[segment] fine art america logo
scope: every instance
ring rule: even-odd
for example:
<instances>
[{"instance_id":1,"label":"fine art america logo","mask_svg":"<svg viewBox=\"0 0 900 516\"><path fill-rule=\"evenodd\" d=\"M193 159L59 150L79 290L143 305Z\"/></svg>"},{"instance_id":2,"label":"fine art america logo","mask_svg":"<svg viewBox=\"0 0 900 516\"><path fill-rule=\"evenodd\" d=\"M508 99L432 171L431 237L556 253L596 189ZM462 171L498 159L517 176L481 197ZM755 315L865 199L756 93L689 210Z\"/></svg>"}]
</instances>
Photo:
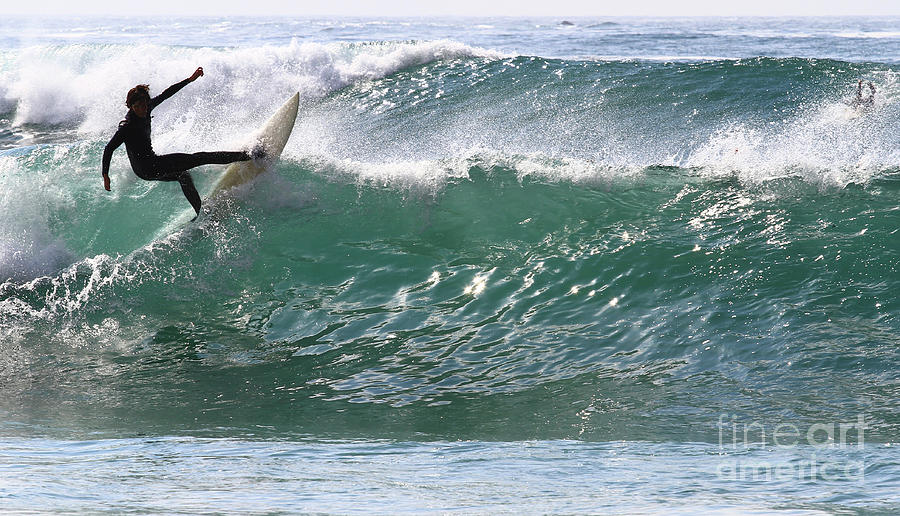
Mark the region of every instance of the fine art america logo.
<instances>
[{"instance_id":1,"label":"fine art america logo","mask_svg":"<svg viewBox=\"0 0 900 516\"><path fill-rule=\"evenodd\" d=\"M718 421L719 448L723 454L734 458L720 462L717 473L719 478L727 480L754 481L864 481L864 468L862 453L865 443L864 431L867 427L864 415L858 415L856 422L826 423L815 423L803 427L787 423L768 425L758 421L746 422L738 420L735 415L721 414Z\"/></svg>"}]
</instances>

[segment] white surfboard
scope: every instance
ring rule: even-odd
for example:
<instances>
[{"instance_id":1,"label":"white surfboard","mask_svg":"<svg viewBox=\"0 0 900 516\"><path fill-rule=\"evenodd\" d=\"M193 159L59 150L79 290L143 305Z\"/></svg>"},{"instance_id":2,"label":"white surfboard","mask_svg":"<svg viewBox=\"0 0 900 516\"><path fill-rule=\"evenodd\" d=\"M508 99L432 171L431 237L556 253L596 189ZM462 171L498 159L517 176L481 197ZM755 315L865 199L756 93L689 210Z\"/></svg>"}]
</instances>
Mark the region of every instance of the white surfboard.
<instances>
[{"instance_id":1,"label":"white surfboard","mask_svg":"<svg viewBox=\"0 0 900 516\"><path fill-rule=\"evenodd\" d=\"M212 189L206 199L208 201L230 189L246 183L265 171L275 163L280 156L291 134L297 115L299 103L299 93L296 93L275 112L271 117L254 135L249 147L251 149L261 145L264 151L265 157L261 159L248 161L236 162L229 165Z\"/></svg>"}]
</instances>

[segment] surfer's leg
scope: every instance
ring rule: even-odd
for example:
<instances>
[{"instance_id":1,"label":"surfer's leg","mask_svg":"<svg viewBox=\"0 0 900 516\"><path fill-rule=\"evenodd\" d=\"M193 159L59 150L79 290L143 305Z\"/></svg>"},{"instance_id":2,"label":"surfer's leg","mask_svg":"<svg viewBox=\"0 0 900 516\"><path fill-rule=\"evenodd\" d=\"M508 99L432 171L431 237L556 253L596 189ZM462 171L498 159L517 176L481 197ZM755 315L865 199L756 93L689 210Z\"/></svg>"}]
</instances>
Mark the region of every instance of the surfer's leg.
<instances>
[{"instance_id":1,"label":"surfer's leg","mask_svg":"<svg viewBox=\"0 0 900 516\"><path fill-rule=\"evenodd\" d=\"M202 203L191 176L187 171L195 167L208 164L225 164L237 161L246 161L251 159L247 152L202 152L190 154L179 153L156 156L152 164L153 180L168 181L178 181L185 196L199 216Z\"/></svg>"},{"instance_id":2,"label":"surfer's leg","mask_svg":"<svg viewBox=\"0 0 900 516\"><path fill-rule=\"evenodd\" d=\"M190 203L198 216L201 208L201 199L199 194L194 185L191 175L185 171L177 179L185 196Z\"/></svg>"},{"instance_id":3,"label":"surfer's leg","mask_svg":"<svg viewBox=\"0 0 900 516\"><path fill-rule=\"evenodd\" d=\"M252 158L246 151L220 151L218 152L201 152L190 154L182 153L178 153L156 156L154 166L155 170L162 171L159 175L160 179L167 180L177 180L181 172L200 166L210 164L226 164L238 161L247 161Z\"/></svg>"},{"instance_id":4,"label":"surfer's leg","mask_svg":"<svg viewBox=\"0 0 900 516\"><path fill-rule=\"evenodd\" d=\"M198 162L198 166L208 164L227 164L239 161L248 161L252 159L249 153L245 151L217 151L215 152L200 152L191 154L192 158Z\"/></svg>"}]
</instances>

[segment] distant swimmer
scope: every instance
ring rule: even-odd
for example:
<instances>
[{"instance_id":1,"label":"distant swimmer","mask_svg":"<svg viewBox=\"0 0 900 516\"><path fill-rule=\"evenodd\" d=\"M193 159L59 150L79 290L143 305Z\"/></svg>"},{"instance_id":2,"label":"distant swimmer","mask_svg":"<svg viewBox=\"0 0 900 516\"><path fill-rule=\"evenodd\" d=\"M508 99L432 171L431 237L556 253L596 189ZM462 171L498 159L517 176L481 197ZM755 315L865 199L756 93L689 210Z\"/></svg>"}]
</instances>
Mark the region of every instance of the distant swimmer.
<instances>
[{"instance_id":1,"label":"distant swimmer","mask_svg":"<svg viewBox=\"0 0 900 516\"><path fill-rule=\"evenodd\" d=\"M860 78L858 82L856 95L854 99L851 103L851 106L860 109L867 109L874 106L876 89L871 81L867 81L868 87L871 93L866 97L863 96L863 82Z\"/></svg>"},{"instance_id":2,"label":"distant swimmer","mask_svg":"<svg viewBox=\"0 0 900 516\"><path fill-rule=\"evenodd\" d=\"M200 152L191 154L181 153L158 155L154 152L151 142L151 113L154 108L180 90L189 83L204 75L202 67L198 67L192 76L171 86L152 99L149 94L149 86L145 84L135 86L127 94L126 105L129 109L124 120L119 123L118 129L105 148L102 159L102 173L105 190L110 191L109 169L112 153L124 142L131 166L135 174L142 179L150 181L178 181L185 196L199 216L201 206L201 200L188 170L205 164L226 164L238 161L249 161L252 155L244 151L226 152Z\"/></svg>"}]
</instances>

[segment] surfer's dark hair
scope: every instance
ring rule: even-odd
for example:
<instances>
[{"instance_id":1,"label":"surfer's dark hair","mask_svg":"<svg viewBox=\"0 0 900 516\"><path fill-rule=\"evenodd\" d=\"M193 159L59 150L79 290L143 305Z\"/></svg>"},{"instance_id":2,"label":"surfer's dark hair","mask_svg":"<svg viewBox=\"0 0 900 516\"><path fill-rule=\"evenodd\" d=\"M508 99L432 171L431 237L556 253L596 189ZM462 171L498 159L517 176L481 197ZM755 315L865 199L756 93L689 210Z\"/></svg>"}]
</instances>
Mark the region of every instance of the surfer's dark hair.
<instances>
[{"instance_id":1,"label":"surfer's dark hair","mask_svg":"<svg viewBox=\"0 0 900 516\"><path fill-rule=\"evenodd\" d=\"M145 84L141 84L134 87L128 92L126 100L126 106L130 108L134 103L143 100L150 100L149 89L149 85Z\"/></svg>"}]
</instances>

